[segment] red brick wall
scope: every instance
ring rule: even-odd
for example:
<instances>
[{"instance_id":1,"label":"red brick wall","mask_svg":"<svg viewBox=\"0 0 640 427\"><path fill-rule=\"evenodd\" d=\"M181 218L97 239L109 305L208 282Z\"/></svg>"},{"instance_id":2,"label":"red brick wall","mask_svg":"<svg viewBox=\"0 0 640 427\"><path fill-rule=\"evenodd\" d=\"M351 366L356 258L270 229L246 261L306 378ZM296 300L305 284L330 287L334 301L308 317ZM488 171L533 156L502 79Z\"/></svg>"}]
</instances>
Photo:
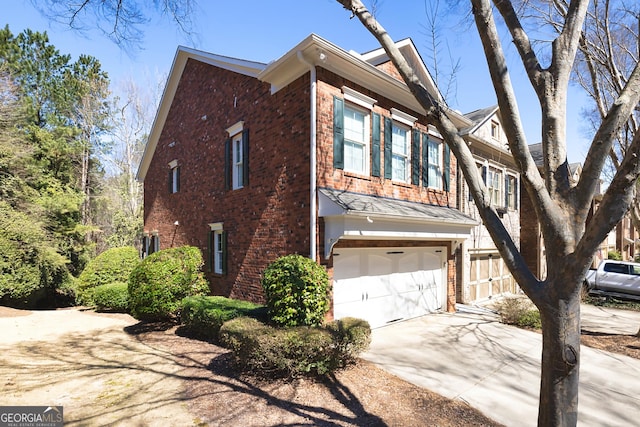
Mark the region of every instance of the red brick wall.
<instances>
[{"instance_id":1,"label":"red brick wall","mask_svg":"<svg viewBox=\"0 0 640 427\"><path fill-rule=\"evenodd\" d=\"M268 85L257 80L189 59L185 69L145 180L145 231L159 231L161 249L184 245L193 245L201 248L206 257L209 223L222 222L227 235L227 274L223 276L208 274L213 293L262 302L263 296L260 279L264 267L279 256L291 253L309 254L309 84L308 75L272 96ZM228 136L225 129L244 119L244 128L249 130L249 186L236 190L224 190L224 141ZM175 159L180 166L180 192L173 194L168 193L168 163ZM176 228L173 221L180 221Z\"/></svg>"},{"instance_id":2,"label":"red brick wall","mask_svg":"<svg viewBox=\"0 0 640 427\"><path fill-rule=\"evenodd\" d=\"M342 97L341 87L345 86L378 100L373 110L383 117L391 117L391 108L395 108L417 117L418 121L414 127L426 133L428 124L425 117L353 83L326 70L318 68L318 124L317 133L318 155L318 186L339 189L364 194L369 194L443 206L456 207L456 158L451 154L450 171L450 191L448 192L397 182L381 177L361 176L333 168L333 96ZM380 164L384 165L384 151L380 156ZM381 119L381 132L384 132L384 119ZM384 141L381 137L381 151L383 151Z\"/></svg>"},{"instance_id":3,"label":"red brick wall","mask_svg":"<svg viewBox=\"0 0 640 427\"><path fill-rule=\"evenodd\" d=\"M161 249L185 245L198 246L207 257L207 239L211 223L222 222L227 235L227 274L220 276L207 273L213 293L259 302L264 300L260 280L264 267L280 256L292 253L309 254L310 247L309 236L309 73L272 96L269 86L255 79L195 61L188 60L145 180L145 231L159 233ZM444 206L455 207L456 161L451 155L450 192L397 183L381 178L355 176L333 168L333 94L341 96L341 86L346 85L378 100L374 110L384 116L390 116L390 109L394 107L418 117L417 127L423 132L427 130L426 118L318 67L318 186L345 190ZM224 190L224 142L228 136L225 129L242 120L249 131L250 147L249 161L250 169L248 187L237 190ZM168 163L174 160L180 165L180 192L173 194L168 191ZM455 263L449 254L448 290L449 308L455 300ZM319 218L318 256L323 253L323 221ZM410 244L429 246L427 242L394 242L394 245ZM332 273L331 260L322 260ZM179 227L172 225L179 220Z\"/></svg>"}]
</instances>

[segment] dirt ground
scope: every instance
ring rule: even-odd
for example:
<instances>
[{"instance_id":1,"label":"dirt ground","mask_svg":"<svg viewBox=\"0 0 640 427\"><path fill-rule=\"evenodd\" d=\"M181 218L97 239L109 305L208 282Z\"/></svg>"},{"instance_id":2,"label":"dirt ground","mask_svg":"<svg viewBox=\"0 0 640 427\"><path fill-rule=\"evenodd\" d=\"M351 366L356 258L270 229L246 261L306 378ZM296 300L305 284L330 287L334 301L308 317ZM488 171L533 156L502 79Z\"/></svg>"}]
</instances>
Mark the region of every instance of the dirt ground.
<instances>
[{"instance_id":1,"label":"dirt ground","mask_svg":"<svg viewBox=\"0 0 640 427\"><path fill-rule=\"evenodd\" d=\"M63 405L65 426L274 426L278 425L349 426L492 426L499 425L461 402L452 401L399 379L364 361L322 381L308 379L268 382L241 375L232 368L228 351L217 346L181 336L174 325L143 325L125 314L104 314L75 309L31 312L0 307L0 379L3 391L0 405ZM640 338L626 335L591 334L583 334L583 344L640 358Z\"/></svg>"},{"instance_id":2,"label":"dirt ground","mask_svg":"<svg viewBox=\"0 0 640 427\"><path fill-rule=\"evenodd\" d=\"M308 379L268 382L240 375L232 368L228 351L215 345L177 335L175 326L145 325L124 314L101 314L77 309L27 312L0 307L0 379L2 386L0 405L63 405L65 426L304 426L496 426L500 425L460 402L455 402L401 380L364 361L322 381Z\"/></svg>"}]
</instances>

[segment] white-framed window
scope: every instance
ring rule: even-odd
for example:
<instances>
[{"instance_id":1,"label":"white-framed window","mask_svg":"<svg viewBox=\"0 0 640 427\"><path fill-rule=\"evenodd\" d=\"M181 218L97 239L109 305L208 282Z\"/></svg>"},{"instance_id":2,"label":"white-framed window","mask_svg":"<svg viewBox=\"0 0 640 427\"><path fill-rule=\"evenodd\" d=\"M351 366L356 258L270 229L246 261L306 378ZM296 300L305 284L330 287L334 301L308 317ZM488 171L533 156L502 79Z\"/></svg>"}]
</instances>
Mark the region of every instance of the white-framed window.
<instances>
[{"instance_id":1,"label":"white-framed window","mask_svg":"<svg viewBox=\"0 0 640 427\"><path fill-rule=\"evenodd\" d=\"M177 160L174 160L169 163L169 192L173 194L179 192L180 188L180 168L178 164Z\"/></svg>"},{"instance_id":2,"label":"white-framed window","mask_svg":"<svg viewBox=\"0 0 640 427\"><path fill-rule=\"evenodd\" d=\"M232 158L232 178L233 190L243 188L244 176L243 177L244 170L243 147L243 142L242 133L238 133L232 137L232 152L233 150Z\"/></svg>"},{"instance_id":3,"label":"white-framed window","mask_svg":"<svg viewBox=\"0 0 640 427\"><path fill-rule=\"evenodd\" d=\"M429 137L427 146L428 154L428 186L438 189L442 189L443 171L443 160L442 156L443 144L439 141Z\"/></svg>"},{"instance_id":4,"label":"white-framed window","mask_svg":"<svg viewBox=\"0 0 640 427\"><path fill-rule=\"evenodd\" d=\"M245 126L245 121L239 121L225 130L229 137L225 140L224 153L224 186L226 190L233 190L240 189L249 185L249 131Z\"/></svg>"},{"instance_id":5,"label":"white-framed window","mask_svg":"<svg viewBox=\"0 0 640 427\"><path fill-rule=\"evenodd\" d=\"M507 175L506 181L506 186L507 186L506 190L507 208L511 210L517 210L517 178L512 175Z\"/></svg>"},{"instance_id":6,"label":"white-framed window","mask_svg":"<svg viewBox=\"0 0 640 427\"><path fill-rule=\"evenodd\" d=\"M214 231L214 264L213 269L214 273L219 274L223 274L223 265L224 249L223 240L222 235L223 237L223 233L220 229L220 231Z\"/></svg>"},{"instance_id":7,"label":"white-framed window","mask_svg":"<svg viewBox=\"0 0 640 427\"><path fill-rule=\"evenodd\" d=\"M502 170L489 166L487 172L486 181L486 185L490 195L491 204L496 207L500 207L504 206L504 201L502 189L504 180Z\"/></svg>"},{"instance_id":8,"label":"white-framed window","mask_svg":"<svg viewBox=\"0 0 640 427\"><path fill-rule=\"evenodd\" d=\"M491 123L491 136L492 138L497 140L500 139L500 127L498 122L492 120Z\"/></svg>"},{"instance_id":9,"label":"white-framed window","mask_svg":"<svg viewBox=\"0 0 640 427\"><path fill-rule=\"evenodd\" d=\"M368 176L369 172L370 132L370 116L369 111L345 103L344 110L344 170Z\"/></svg>"},{"instance_id":10,"label":"white-framed window","mask_svg":"<svg viewBox=\"0 0 640 427\"><path fill-rule=\"evenodd\" d=\"M217 223L209 224L210 228L209 245L210 260L209 260L212 273L221 275L225 274L226 244L226 234L223 227L223 223Z\"/></svg>"},{"instance_id":11,"label":"white-framed window","mask_svg":"<svg viewBox=\"0 0 640 427\"><path fill-rule=\"evenodd\" d=\"M410 129L395 122L394 121L392 132L392 179L397 181L408 182L410 177Z\"/></svg>"}]
</instances>

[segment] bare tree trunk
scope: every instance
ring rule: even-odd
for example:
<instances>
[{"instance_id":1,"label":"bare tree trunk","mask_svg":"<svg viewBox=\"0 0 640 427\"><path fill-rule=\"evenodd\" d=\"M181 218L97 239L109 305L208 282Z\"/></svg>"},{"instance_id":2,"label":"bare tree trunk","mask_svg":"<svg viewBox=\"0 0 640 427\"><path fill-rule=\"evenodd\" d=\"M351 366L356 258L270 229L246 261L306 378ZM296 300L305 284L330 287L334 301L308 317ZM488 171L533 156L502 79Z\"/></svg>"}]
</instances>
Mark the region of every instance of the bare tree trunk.
<instances>
[{"instance_id":1,"label":"bare tree trunk","mask_svg":"<svg viewBox=\"0 0 640 427\"><path fill-rule=\"evenodd\" d=\"M81 222L83 225L87 225L91 223L90 216L90 170L89 172L90 157L89 148L85 145L82 150L81 169L81 191L84 197L81 206ZM89 238L88 234L85 238Z\"/></svg>"},{"instance_id":2,"label":"bare tree trunk","mask_svg":"<svg viewBox=\"0 0 640 427\"><path fill-rule=\"evenodd\" d=\"M540 308L543 330L542 364L538 421L538 426L573 426L577 425L578 407L579 373L580 351L580 304L579 291L564 299L550 299L549 303Z\"/></svg>"}]
</instances>

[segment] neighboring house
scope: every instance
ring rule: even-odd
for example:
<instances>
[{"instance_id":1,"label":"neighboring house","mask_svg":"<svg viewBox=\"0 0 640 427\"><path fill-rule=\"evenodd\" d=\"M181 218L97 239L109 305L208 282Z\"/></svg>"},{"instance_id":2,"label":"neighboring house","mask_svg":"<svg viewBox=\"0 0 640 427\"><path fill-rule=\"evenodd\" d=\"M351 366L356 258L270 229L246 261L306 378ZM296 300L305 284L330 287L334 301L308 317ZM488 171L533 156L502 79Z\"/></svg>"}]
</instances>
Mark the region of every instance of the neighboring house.
<instances>
[{"instance_id":1,"label":"neighboring house","mask_svg":"<svg viewBox=\"0 0 640 427\"><path fill-rule=\"evenodd\" d=\"M546 255L544 242L539 224L536 218L532 203L522 187L521 192L526 195L521 198L521 252L527 264L533 273L541 280L546 278ZM623 226L628 223L626 219L609 233L594 256L593 267L597 266L600 260L606 259L609 251L620 250L626 259L625 253L632 257L634 247L632 230L623 230ZM542 143L529 145L529 150L538 168L542 174L543 166L543 160ZM570 185L576 185L582 173L582 163L569 163ZM601 195L595 197L587 221L591 221L592 213L597 208ZM600 195L600 185L595 192Z\"/></svg>"},{"instance_id":2,"label":"neighboring house","mask_svg":"<svg viewBox=\"0 0 640 427\"><path fill-rule=\"evenodd\" d=\"M464 116L472 123L460 132L467 142L471 151L475 158L478 169L491 196L491 201L516 245L520 244L519 176L514 160L508 148L508 142L503 130L498 105L470 112ZM460 173L459 185L460 211L478 220L478 225L473 229L469 238L463 242L459 249L460 262L458 263L457 302L469 303L487 300L503 294L518 292L518 286L498 252L486 228L482 223L477 209L470 195L469 190Z\"/></svg>"},{"instance_id":3,"label":"neighboring house","mask_svg":"<svg viewBox=\"0 0 640 427\"><path fill-rule=\"evenodd\" d=\"M261 274L266 266L280 256L296 252L308 256L325 266L332 281L333 317L355 316L368 320L373 327L439 310L454 310L456 299L456 248L470 237L478 221L457 210L457 163L435 128L427 123L422 109L401 79L382 49L362 54L349 52L313 34L272 63L266 64L231 58L179 46L138 173L138 179L144 182L144 223L146 252L174 246L193 245L201 248L206 259L206 273L213 294L262 302ZM433 96L442 99L411 40L396 43ZM449 115L460 128L470 127L471 121L452 110Z\"/></svg>"}]
</instances>

